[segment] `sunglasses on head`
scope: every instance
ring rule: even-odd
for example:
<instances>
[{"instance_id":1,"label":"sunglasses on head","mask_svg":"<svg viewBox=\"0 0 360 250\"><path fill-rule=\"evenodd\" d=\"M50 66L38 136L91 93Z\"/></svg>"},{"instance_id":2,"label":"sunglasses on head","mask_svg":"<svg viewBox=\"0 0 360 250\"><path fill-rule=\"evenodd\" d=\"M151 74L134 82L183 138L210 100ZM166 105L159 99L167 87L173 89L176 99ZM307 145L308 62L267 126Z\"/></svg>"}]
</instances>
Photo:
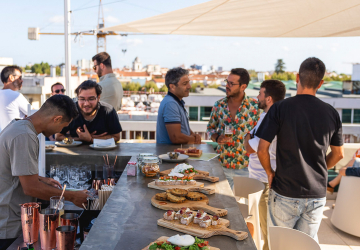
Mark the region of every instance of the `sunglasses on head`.
<instances>
[{"instance_id":1,"label":"sunglasses on head","mask_svg":"<svg viewBox=\"0 0 360 250\"><path fill-rule=\"evenodd\" d=\"M61 90L62 93L66 92L65 91L65 89L62 89L58 90L53 91L57 94L59 94Z\"/></svg>"}]
</instances>

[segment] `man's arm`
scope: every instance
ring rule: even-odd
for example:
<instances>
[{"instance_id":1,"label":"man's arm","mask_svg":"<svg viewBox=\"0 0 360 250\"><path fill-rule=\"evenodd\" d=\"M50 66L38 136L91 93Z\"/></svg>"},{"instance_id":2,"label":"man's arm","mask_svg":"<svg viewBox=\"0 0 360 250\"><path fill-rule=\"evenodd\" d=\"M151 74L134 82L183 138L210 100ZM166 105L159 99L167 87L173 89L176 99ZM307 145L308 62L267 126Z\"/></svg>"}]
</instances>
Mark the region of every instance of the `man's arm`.
<instances>
[{"instance_id":1,"label":"man's arm","mask_svg":"<svg viewBox=\"0 0 360 250\"><path fill-rule=\"evenodd\" d=\"M268 176L268 180L269 188L271 188L272 181L275 175L275 173L271 167L269 149L271 143L265 140L261 139L260 140L260 141L257 154L258 154L258 157L265 171Z\"/></svg>"},{"instance_id":2,"label":"man's arm","mask_svg":"<svg viewBox=\"0 0 360 250\"><path fill-rule=\"evenodd\" d=\"M186 144L186 143L190 144L194 144L196 140L196 138L195 134L189 136L182 133L181 132L181 124L179 123L176 123L172 124L165 124L167 131L168 134L170 139L173 144Z\"/></svg>"},{"instance_id":3,"label":"man's arm","mask_svg":"<svg viewBox=\"0 0 360 250\"><path fill-rule=\"evenodd\" d=\"M249 134L247 134L244 141L244 145L246 152L250 154L255 153L257 152L250 146L249 141L251 139L251 135Z\"/></svg>"},{"instance_id":4,"label":"man's arm","mask_svg":"<svg viewBox=\"0 0 360 250\"><path fill-rule=\"evenodd\" d=\"M331 152L326 156L326 160L327 168L329 169L333 167L343 158L344 158L344 150L343 146L334 146L330 145Z\"/></svg>"},{"instance_id":5,"label":"man's arm","mask_svg":"<svg viewBox=\"0 0 360 250\"><path fill-rule=\"evenodd\" d=\"M24 192L24 194L29 196L34 197L45 200L50 200L50 197L55 196L60 196L63 190L48 185L41 181L40 182L37 174L33 175L19 176L20 182ZM70 201L74 203L77 207L82 207L82 203L86 203L88 195L86 190L82 191L65 191L64 196L65 199Z\"/></svg>"}]
</instances>

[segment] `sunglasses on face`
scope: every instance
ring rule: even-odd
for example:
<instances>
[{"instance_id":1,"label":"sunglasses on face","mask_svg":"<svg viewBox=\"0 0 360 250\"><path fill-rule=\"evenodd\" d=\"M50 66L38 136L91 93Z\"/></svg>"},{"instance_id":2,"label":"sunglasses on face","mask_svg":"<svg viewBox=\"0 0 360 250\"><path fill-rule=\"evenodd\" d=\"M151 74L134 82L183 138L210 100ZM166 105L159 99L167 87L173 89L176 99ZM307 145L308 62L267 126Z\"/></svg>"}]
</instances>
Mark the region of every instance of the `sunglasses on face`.
<instances>
[{"instance_id":1,"label":"sunglasses on face","mask_svg":"<svg viewBox=\"0 0 360 250\"><path fill-rule=\"evenodd\" d=\"M93 69L96 70L96 66L97 66L99 65L95 65L94 64Z\"/></svg>"},{"instance_id":2,"label":"sunglasses on face","mask_svg":"<svg viewBox=\"0 0 360 250\"><path fill-rule=\"evenodd\" d=\"M53 91L57 94L61 93L60 92L64 93L65 91L65 89L61 89L59 90L58 90Z\"/></svg>"},{"instance_id":3,"label":"sunglasses on face","mask_svg":"<svg viewBox=\"0 0 360 250\"><path fill-rule=\"evenodd\" d=\"M20 77L16 78L22 80L22 75L13 75L14 77L18 76Z\"/></svg>"}]
</instances>

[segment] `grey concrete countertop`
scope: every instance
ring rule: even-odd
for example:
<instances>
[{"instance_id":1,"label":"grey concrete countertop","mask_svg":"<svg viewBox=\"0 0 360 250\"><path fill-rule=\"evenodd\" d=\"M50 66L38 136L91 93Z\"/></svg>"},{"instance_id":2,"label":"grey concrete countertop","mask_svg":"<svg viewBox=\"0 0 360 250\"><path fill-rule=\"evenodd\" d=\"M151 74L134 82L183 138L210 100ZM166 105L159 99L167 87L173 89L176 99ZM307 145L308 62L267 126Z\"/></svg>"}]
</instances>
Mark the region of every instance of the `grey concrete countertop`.
<instances>
[{"instance_id":1,"label":"grey concrete countertop","mask_svg":"<svg viewBox=\"0 0 360 250\"><path fill-rule=\"evenodd\" d=\"M157 220L163 217L164 211L152 206L150 202L151 198L157 193L162 191L153 189L147 187L147 184L153 180L153 178L147 178L138 171L138 176L128 176L125 169L114 190L100 214L86 239L79 250L95 249L112 250L110 249L131 250L140 250L161 236L170 236L182 233L165 228L157 225ZM196 169L210 172L210 176L218 176L221 180L215 184L205 181L200 181L205 183L205 186L212 185L216 188L216 193L212 195L208 195L210 201L209 205L215 207L227 209L229 215L222 217L229 220L231 229L249 232L237 204L229 185L225 177L222 167L216 158L210 161L202 161L186 160L189 164L193 165ZM86 145L70 148L63 148L57 147L54 151L47 153L47 158L70 157L73 159L79 158L83 161L92 157L91 159L102 158L102 155L107 154L112 157L116 155L121 158L127 161L132 157L131 160L136 160L136 156L140 153L153 153L157 155L163 154L179 147L174 145L120 143L115 150L107 151L96 151L91 149ZM217 247L223 250L233 249L250 250L257 249L249 233L249 237L243 241L237 241L232 238L225 236L214 236L208 239L211 246ZM205 153L214 153L213 147L207 144L195 145ZM177 164L163 162L160 166L161 171L172 168Z\"/></svg>"}]
</instances>

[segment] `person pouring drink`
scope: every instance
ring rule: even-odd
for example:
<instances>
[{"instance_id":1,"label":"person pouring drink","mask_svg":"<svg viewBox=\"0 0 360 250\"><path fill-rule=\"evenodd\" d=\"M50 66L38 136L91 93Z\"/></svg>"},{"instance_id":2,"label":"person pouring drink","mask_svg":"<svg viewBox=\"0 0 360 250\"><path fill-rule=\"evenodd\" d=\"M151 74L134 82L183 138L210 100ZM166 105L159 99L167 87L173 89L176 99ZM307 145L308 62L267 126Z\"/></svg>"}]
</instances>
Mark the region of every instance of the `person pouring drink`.
<instances>
[{"instance_id":1,"label":"person pouring drink","mask_svg":"<svg viewBox=\"0 0 360 250\"><path fill-rule=\"evenodd\" d=\"M0 242L0 250L5 249L12 244L15 239L20 236L22 228L21 223L21 212L19 204L31 202L35 202L37 198L49 201L51 196L60 196L62 192L60 183L51 178L47 178L39 176L38 164L39 150L39 145L38 134L43 133L46 137L59 132L71 122L78 114L75 104L69 97L62 95L56 95L49 98L41 107L37 112L23 120L14 119L0 134ZM65 191L64 197L78 206L82 208L82 203L86 203L88 195L86 190L82 191Z\"/></svg>"}]
</instances>

